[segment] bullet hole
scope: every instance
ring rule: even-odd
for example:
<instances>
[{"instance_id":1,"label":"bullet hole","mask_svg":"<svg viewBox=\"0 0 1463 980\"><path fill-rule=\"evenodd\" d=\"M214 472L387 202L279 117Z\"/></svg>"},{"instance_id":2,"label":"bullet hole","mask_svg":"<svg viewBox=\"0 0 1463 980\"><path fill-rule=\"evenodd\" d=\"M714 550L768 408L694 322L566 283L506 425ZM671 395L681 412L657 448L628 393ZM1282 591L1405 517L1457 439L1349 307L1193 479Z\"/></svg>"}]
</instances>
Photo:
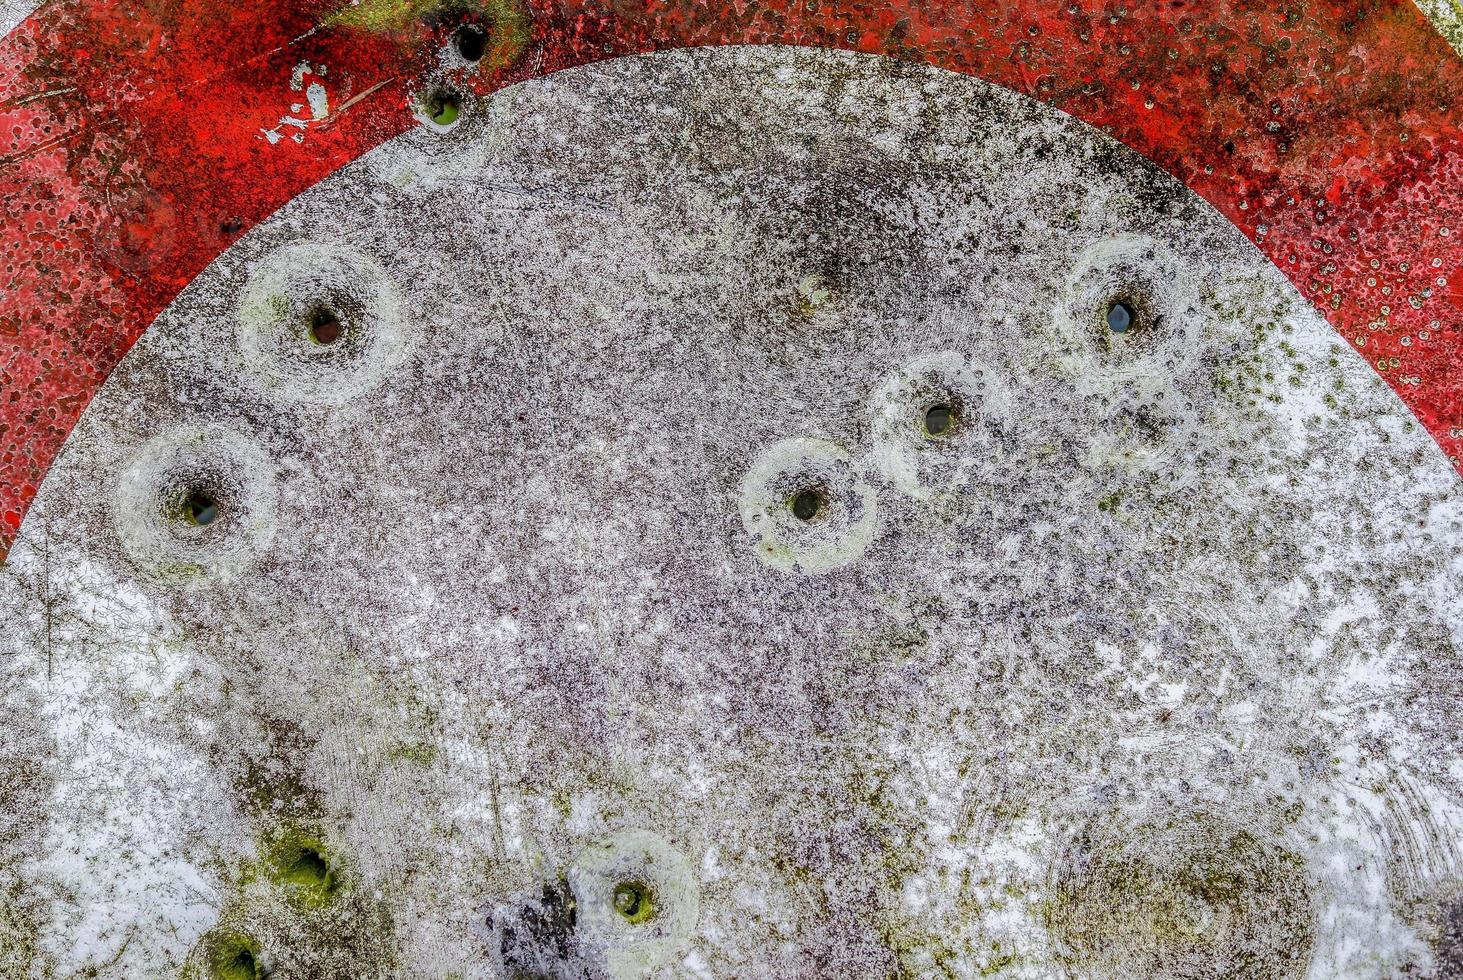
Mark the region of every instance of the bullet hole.
<instances>
[{"instance_id":1,"label":"bullet hole","mask_svg":"<svg viewBox=\"0 0 1463 980\"><path fill-rule=\"evenodd\" d=\"M926 434L933 438L940 438L947 437L952 434L957 424L958 414L957 409L954 405L941 403L930 407L926 410L924 418L924 426Z\"/></svg>"},{"instance_id":2,"label":"bullet hole","mask_svg":"<svg viewBox=\"0 0 1463 980\"><path fill-rule=\"evenodd\" d=\"M222 233L232 235L237 233L242 230L244 223L241 218L234 217L226 220L221 223L220 229Z\"/></svg>"},{"instance_id":3,"label":"bullet hole","mask_svg":"<svg viewBox=\"0 0 1463 980\"><path fill-rule=\"evenodd\" d=\"M213 980L264 980L269 971L263 965L257 945L251 940L240 937L231 937L218 941L209 959L209 971Z\"/></svg>"},{"instance_id":4,"label":"bullet hole","mask_svg":"<svg viewBox=\"0 0 1463 980\"><path fill-rule=\"evenodd\" d=\"M323 856L313 848L303 846L282 871L282 879L295 886L317 892L324 892L330 890L332 875L329 867Z\"/></svg>"},{"instance_id":5,"label":"bullet hole","mask_svg":"<svg viewBox=\"0 0 1463 980\"><path fill-rule=\"evenodd\" d=\"M437 88L428 93L422 101L422 111L430 121L440 127L451 127L461 116L461 98L458 93L448 88Z\"/></svg>"},{"instance_id":6,"label":"bullet hole","mask_svg":"<svg viewBox=\"0 0 1463 980\"><path fill-rule=\"evenodd\" d=\"M290 834L275 847L272 859L276 880L288 890L294 900L307 907L318 908L325 906L336 896L340 886L337 874L325 854L315 842Z\"/></svg>"},{"instance_id":7,"label":"bullet hole","mask_svg":"<svg viewBox=\"0 0 1463 980\"><path fill-rule=\"evenodd\" d=\"M453 39L454 46L458 54L467 62L477 63L485 56L487 38L485 32L479 27L472 25L461 25L454 34Z\"/></svg>"},{"instance_id":8,"label":"bullet hole","mask_svg":"<svg viewBox=\"0 0 1463 980\"><path fill-rule=\"evenodd\" d=\"M308 332L310 337L315 343L328 346L339 340L343 332L343 328L338 315L328 307L318 307L310 313L308 320Z\"/></svg>"},{"instance_id":9,"label":"bullet hole","mask_svg":"<svg viewBox=\"0 0 1463 980\"><path fill-rule=\"evenodd\" d=\"M210 491L202 488L190 491L182 502L181 515L189 524L201 527L205 527L214 523L220 515L221 509L217 497Z\"/></svg>"},{"instance_id":10,"label":"bullet hole","mask_svg":"<svg viewBox=\"0 0 1463 980\"><path fill-rule=\"evenodd\" d=\"M406 352L408 341L402 297L376 260L344 244L297 243L275 251L255 267L239 301L235 319L236 339L244 361L244 378L273 400L340 404L379 384ZM413 114L419 125L447 133L426 117L424 105L416 102Z\"/></svg>"},{"instance_id":11,"label":"bullet hole","mask_svg":"<svg viewBox=\"0 0 1463 980\"><path fill-rule=\"evenodd\" d=\"M1109 307L1106 316L1108 327L1113 333L1120 334L1128 333L1136 319L1133 309L1126 301L1114 301Z\"/></svg>"},{"instance_id":12,"label":"bullet hole","mask_svg":"<svg viewBox=\"0 0 1463 980\"><path fill-rule=\"evenodd\" d=\"M614 890L612 900L615 910L627 921L633 924L641 924L652 918L655 913L653 897L649 888L642 883L635 881L626 881L617 885Z\"/></svg>"},{"instance_id":13,"label":"bullet hole","mask_svg":"<svg viewBox=\"0 0 1463 980\"><path fill-rule=\"evenodd\" d=\"M215 976L223 980L256 980L262 976L258 962L248 949L239 949L233 958L214 970Z\"/></svg>"},{"instance_id":14,"label":"bullet hole","mask_svg":"<svg viewBox=\"0 0 1463 980\"><path fill-rule=\"evenodd\" d=\"M302 848L298 857L287 870L286 874L293 880L297 880L303 883L318 884L324 882L329 875L329 869L323 857L315 850L308 848Z\"/></svg>"},{"instance_id":15,"label":"bullet hole","mask_svg":"<svg viewBox=\"0 0 1463 980\"><path fill-rule=\"evenodd\" d=\"M805 523L811 523L823 516L828 506L827 494L822 489L815 487L810 487L800 490L792 496L789 502L790 509L796 518Z\"/></svg>"}]
</instances>

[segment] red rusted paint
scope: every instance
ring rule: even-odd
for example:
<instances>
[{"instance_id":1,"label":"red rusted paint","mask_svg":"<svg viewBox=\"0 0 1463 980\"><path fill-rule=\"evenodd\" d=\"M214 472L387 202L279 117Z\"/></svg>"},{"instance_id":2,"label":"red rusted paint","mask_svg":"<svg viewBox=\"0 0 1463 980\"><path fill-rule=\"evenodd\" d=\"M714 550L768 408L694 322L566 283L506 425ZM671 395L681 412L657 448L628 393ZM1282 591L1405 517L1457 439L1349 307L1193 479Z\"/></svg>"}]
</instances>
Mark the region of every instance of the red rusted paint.
<instances>
[{"instance_id":1,"label":"red rusted paint","mask_svg":"<svg viewBox=\"0 0 1463 980\"><path fill-rule=\"evenodd\" d=\"M827 46L922 61L981 77L1051 103L1121 139L1187 183L1249 235L1381 372L1458 465L1463 449L1463 152L1456 115L1463 78L1456 56L1408 0L1150 2L1128 6L1085 0L1062 3L901 0L775 0L705 3L688 0L530 0L525 45L504 66L461 75L460 82L479 92L604 58L674 47L755 43ZM43 475L93 393L150 322L237 235L340 166L413 124L409 96L458 19L483 19L484 12L409 18L386 32L330 25L331 6L273 0L243 7L207 0L52 0L0 44L0 242L5 280L0 298L0 556L9 545ZM290 88L291 69L302 62L325 67L334 114L272 145L262 137L305 96ZM512 0L488 0L481 8L501 13Z\"/></svg>"}]
</instances>

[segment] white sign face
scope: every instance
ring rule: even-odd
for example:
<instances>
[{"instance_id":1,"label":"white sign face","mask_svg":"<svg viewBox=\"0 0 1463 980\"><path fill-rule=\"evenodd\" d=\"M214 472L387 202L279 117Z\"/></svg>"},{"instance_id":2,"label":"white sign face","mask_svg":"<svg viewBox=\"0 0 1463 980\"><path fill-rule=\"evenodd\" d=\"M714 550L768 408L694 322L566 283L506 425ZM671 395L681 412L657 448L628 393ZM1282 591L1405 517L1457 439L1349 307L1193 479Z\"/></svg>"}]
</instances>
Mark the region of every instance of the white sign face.
<instances>
[{"instance_id":1,"label":"white sign face","mask_svg":"<svg viewBox=\"0 0 1463 980\"><path fill-rule=\"evenodd\" d=\"M1117 143L1057 111L968 77L844 54L746 47L620 60L508 89L446 128L423 126L340 171L243 238L185 290L101 389L40 491L0 579L4 705L1 956L38 976L353 977L617 977L1385 978L1455 969L1462 800L1458 711L1462 494L1450 463L1395 396L1242 235L1192 193Z\"/></svg>"}]
</instances>

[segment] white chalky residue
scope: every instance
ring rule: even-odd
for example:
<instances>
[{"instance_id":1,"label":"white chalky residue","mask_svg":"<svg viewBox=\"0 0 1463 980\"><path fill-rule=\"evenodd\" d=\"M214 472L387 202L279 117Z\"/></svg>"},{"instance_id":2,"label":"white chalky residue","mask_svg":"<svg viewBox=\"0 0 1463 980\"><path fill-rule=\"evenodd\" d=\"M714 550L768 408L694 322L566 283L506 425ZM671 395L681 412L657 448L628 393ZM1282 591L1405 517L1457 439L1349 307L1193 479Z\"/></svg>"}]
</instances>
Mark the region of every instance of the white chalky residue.
<instances>
[{"instance_id":1,"label":"white chalky residue","mask_svg":"<svg viewBox=\"0 0 1463 980\"><path fill-rule=\"evenodd\" d=\"M329 101L326 88L320 82L311 82L306 89L306 95L311 111L313 119L317 121L325 119L329 113Z\"/></svg>"},{"instance_id":2,"label":"white chalky residue","mask_svg":"<svg viewBox=\"0 0 1463 980\"><path fill-rule=\"evenodd\" d=\"M47 554L50 544L44 533L13 551L0 577L0 612L7 623L19 620L17 583L38 576L67 601L47 625L45 646L5 650L16 669L27 664L60 753L44 850L29 859L27 872L54 894L55 927L39 938L55 969L65 974L101 968L104 975L146 974L161 956L181 956L216 916L216 897L203 869L191 862L186 852L192 810L216 806L216 785L206 766L179 737L163 737L156 723L170 715L171 700L187 668L188 651L175 626L147 594L82 556ZM51 518L42 502L31 527L43 527ZM133 945L138 935L155 936L150 943Z\"/></svg>"}]
</instances>

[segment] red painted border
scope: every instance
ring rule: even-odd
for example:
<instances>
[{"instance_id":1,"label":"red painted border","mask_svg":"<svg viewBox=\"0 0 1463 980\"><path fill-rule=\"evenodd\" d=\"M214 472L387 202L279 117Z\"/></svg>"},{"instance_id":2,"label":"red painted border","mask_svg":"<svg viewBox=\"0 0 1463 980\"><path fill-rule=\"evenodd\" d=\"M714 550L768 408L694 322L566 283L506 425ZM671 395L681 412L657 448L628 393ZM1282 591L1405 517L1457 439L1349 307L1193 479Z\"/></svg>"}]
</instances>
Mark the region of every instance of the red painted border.
<instances>
[{"instance_id":1,"label":"red painted border","mask_svg":"<svg viewBox=\"0 0 1463 980\"><path fill-rule=\"evenodd\" d=\"M412 125L409 96L458 19L484 19L496 27L494 61L462 81L481 92L604 58L683 46L761 43L847 48L933 64L984 78L1046 101L1128 143L1199 192L1255 241L1385 377L1458 465L1463 443L1463 143L1456 118L1463 75L1458 58L1409 0L1067 2L866 0L478 0L470 13L426 12L429 0L393 0L396 16L379 0L335 9L316 0L264 0L248 7L216 0L52 0L0 43L0 554L5 554L46 470L91 397L126 351L174 296L240 233L339 167ZM331 101L333 116L283 128L277 145L262 135L306 98L291 88L292 68L322 66Z\"/></svg>"}]
</instances>

